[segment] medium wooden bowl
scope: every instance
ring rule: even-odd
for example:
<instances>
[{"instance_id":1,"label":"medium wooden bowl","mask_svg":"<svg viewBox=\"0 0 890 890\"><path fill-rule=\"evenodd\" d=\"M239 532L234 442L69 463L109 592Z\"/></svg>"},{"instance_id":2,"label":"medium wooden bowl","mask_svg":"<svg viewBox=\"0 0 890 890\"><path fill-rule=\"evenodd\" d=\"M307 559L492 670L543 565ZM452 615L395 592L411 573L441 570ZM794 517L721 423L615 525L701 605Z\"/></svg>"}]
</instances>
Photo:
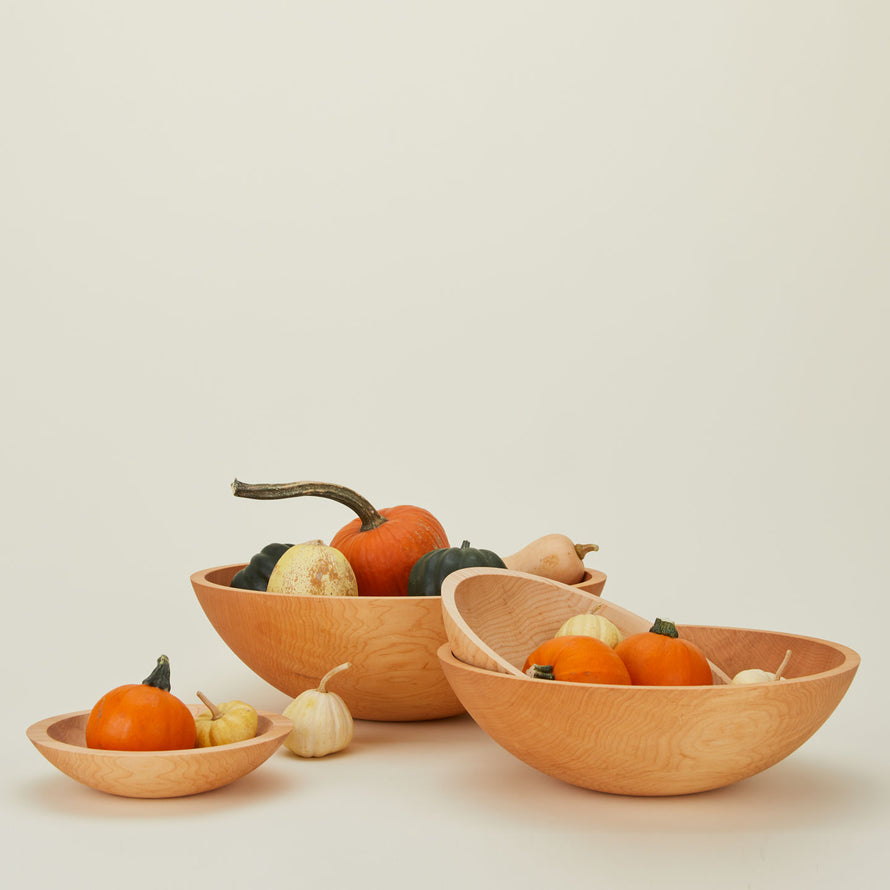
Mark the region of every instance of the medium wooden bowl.
<instances>
[{"instance_id":1,"label":"medium wooden bowl","mask_svg":"<svg viewBox=\"0 0 890 890\"><path fill-rule=\"evenodd\" d=\"M353 666L337 676L332 689L345 700L354 718L383 721L413 721L442 718L462 713L464 709L445 678L437 657L437 648L447 640L442 617L441 597L334 597L278 594L237 589L227 586L243 564L213 568L194 573L190 580L203 610L221 638L247 666L272 686L292 697L315 686L330 668L347 661Z\"/></svg>"},{"instance_id":2,"label":"medium wooden bowl","mask_svg":"<svg viewBox=\"0 0 890 890\"><path fill-rule=\"evenodd\" d=\"M118 751L86 748L85 729L90 711L83 711L45 719L28 728L27 737L47 760L68 776L97 790L120 796L138 798L169 798L197 794L227 785L254 770L270 757L294 728L288 717L260 710L256 737L248 740L220 746L169 751ZM205 709L200 704L189 707L195 715Z\"/></svg>"},{"instance_id":3,"label":"medium wooden bowl","mask_svg":"<svg viewBox=\"0 0 890 890\"><path fill-rule=\"evenodd\" d=\"M442 584L443 620L452 653L460 660L483 669L523 676L522 668L528 655L545 640L552 638L565 621L578 614L593 613L611 620L624 636L650 630L652 622L590 592L537 576L510 570L485 567L460 569L448 576ZM721 668L711 662L714 684L728 683L730 678Z\"/></svg>"}]
</instances>

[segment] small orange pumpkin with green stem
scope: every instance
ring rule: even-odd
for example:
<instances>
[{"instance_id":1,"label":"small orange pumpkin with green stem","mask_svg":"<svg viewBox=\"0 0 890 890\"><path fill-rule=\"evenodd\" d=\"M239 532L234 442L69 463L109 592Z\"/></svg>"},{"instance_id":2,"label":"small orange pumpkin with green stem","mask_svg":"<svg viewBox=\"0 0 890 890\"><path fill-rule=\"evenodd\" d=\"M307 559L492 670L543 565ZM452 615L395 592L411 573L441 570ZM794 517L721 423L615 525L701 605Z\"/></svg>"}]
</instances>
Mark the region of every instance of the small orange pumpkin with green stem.
<instances>
[{"instance_id":1,"label":"small orange pumpkin with green stem","mask_svg":"<svg viewBox=\"0 0 890 890\"><path fill-rule=\"evenodd\" d=\"M594 637L579 635L566 635L545 641L529 654L522 670L534 678L586 683L621 685L631 685L631 678L625 665L609 645Z\"/></svg>"},{"instance_id":2,"label":"small orange pumpkin with green stem","mask_svg":"<svg viewBox=\"0 0 890 890\"><path fill-rule=\"evenodd\" d=\"M714 685L711 667L703 651L690 641L681 639L674 623L658 618L649 631L633 634L618 643L614 650L626 666L634 685L663 686L681 686Z\"/></svg>"},{"instance_id":3,"label":"small orange pumpkin with green stem","mask_svg":"<svg viewBox=\"0 0 890 890\"><path fill-rule=\"evenodd\" d=\"M170 692L170 666L168 657L161 654L152 673L140 684L129 684L117 687L104 695L94 706L88 718L85 731L87 747L107 750L152 751L175 750L194 748L196 741L196 726L194 717L188 707Z\"/></svg>"}]
</instances>

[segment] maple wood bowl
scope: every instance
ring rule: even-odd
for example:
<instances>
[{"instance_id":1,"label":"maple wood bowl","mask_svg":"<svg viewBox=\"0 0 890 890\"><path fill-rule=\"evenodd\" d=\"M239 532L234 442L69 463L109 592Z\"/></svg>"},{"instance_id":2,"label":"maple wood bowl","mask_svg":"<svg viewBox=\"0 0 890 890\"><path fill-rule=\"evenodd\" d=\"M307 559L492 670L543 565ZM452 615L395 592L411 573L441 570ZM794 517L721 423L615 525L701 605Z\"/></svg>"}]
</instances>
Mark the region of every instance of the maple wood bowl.
<instances>
[{"instance_id":1,"label":"maple wood bowl","mask_svg":"<svg viewBox=\"0 0 890 890\"><path fill-rule=\"evenodd\" d=\"M244 563L198 571L190 579L199 603L216 631L238 658L265 681L292 698L316 685L333 666L349 661L353 667L337 675L330 688L345 700L354 718L381 721L416 721L454 716L465 711L442 672L436 650L447 639L442 618L441 597L340 597L280 594L231 588L228 584Z\"/></svg>"},{"instance_id":2,"label":"maple wood bowl","mask_svg":"<svg viewBox=\"0 0 890 890\"><path fill-rule=\"evenodd\" d=\"M521 676L525 659L538 645L554 636L564 622L578 614L596 614L613 622L623 636L650 630L653 622L584 589L525 573L488 567L473 567L456 571L447 577L442 585L443 620L452 652L458 659L481 668ZM720 666L711 661L712 679L715 684L729 683L730 678Z\"/></svg>"},{"instance_id":3,"label":"maple wood bowl","mask_svg":"<svg viewBox=\"0 0 890 890\"><path fill-rule=\"evenodd\" d=\"M593 569L585 569L584 575L580 581L569 586L579 590L582 590L597 596L601 595L608 576L604 573Z\"/></svg>"},{"instance_id":4,"label":"maple wood bowl","mask_svg":"<svg viewBox=\"0 0 890 890\"><path fill-rule=\"evenodd\" d=\"M41 720L27 729L27 737L47 760L65 774L83 784L113 795L136 798L169 798L198 794L227 785L253 771L270 757L293 729L293 723L288 718L267 711L258 711L258 728L254 738L220 746L167 751L118 751L87 748L85 741L85 728L90 712L82 711ZM189 706L194 715L206 708L201 705Z\"/></svg>"},{"instance_id":5,"label":"maple wood bowl","mask_svg":"<svg viewBox=\"0 0 890 890\"><path fill-rule=\"evenodd\" d=\"M775 671L789 649L793 654L780 681L750 685L670 686L618 686L533 679L520 672L525 657L591 597L561 585L517 573L482 568L461 570L444 580L442 596L445 615L458 604L457 621L446 619L450 641L437 650L446 677L470 716L498 744L523 762L559 780L598 791L637 796L684 795L725 786L756 774L781 761L806 741L830 716L850 686L860 661L857 653L843 645L820 639L771 631L677 624L680 636L695 643L723 669L711 667L725 677L751 667ZM601 610L627 634L642 619L615 606L607 611ZM453 645L464 646L462 658L452 651Z\"/></svg>"}]
</instances>

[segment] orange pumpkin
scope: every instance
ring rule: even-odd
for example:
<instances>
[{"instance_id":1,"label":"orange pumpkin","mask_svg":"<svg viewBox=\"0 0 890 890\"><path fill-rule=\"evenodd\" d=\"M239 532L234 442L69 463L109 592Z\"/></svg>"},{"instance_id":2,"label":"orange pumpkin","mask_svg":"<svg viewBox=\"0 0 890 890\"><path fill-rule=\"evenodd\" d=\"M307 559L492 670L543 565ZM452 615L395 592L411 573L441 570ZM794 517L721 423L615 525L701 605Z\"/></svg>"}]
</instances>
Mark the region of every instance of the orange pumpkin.
<instances>
[{"instance_id":1,"label":"orange pumpkin","mask_svg":"<svg viewBox=\"0 0 890 890\"><path fill-rule=\"evenodd\" d=\"M523 670L531 676L541 678L575 682L620 685L631 685L631 678L625 665L612 648L600 640L589 636L567 635L545 641L527 657Z\"/></svg>"},{"instance_id":2,"label":"orange pumpkin","mask_svg":"<svg viewBox=\"0 0 890 890\"><path fill-rule=\"evenodd\" d=\"M329 545L343 553L355 573L359 596L407 596L409 574L420 557L431 551L449 546L444 528L430 512L421 507L405 505L378 510L361 495L343 486L328 483L302 482L279 484L250 484L235 480L232 487L235 496L262 499L272 499L305 496L318 496L332 499L352 509L358 517L336 532Z\"/></svg>"},{"instance_id":3,"label":"orange pumpkin","mask_svg":"<svg viewBox=\"0 0 890 890\"><path fill-rule=\"evenodd\" d=\"M657 619L650 630L628 636L616 646L614 650L626 666L634 685L665 686L682 686L713 685L712 672L706 656L694 643L680 638L675 625L669 621Z\"/></svg>"},{"instance_id":4,"label":"orange pumpkin","mask_svg":"<svg viewBox=\"0 0 890 890\"><path fill-rule=\"evenodd\" d=\"M87 748L112 750L145 751L180 750L196 747L196 723L191 711L182 701L170 693L170 667L168 657L161 655L151 675L140 684L127 684L111 690L98 701L90 713L85 730Z\"/></svg>"}]
</instances>

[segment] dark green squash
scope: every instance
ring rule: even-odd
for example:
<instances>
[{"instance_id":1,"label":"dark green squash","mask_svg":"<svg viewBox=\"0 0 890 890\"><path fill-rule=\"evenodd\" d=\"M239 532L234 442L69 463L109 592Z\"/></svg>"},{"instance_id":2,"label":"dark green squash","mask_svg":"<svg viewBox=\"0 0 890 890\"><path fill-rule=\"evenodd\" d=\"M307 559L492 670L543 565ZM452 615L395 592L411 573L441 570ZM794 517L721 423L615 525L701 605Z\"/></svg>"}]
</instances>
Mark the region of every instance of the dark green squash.
<instances>
[{"instance_id":1,"label":"dark green squash","mask_svg":"<svg viewBox=\"0 0 890 890\"><path fill-rule=\"evenodd\" d=\"M229 586L243 589L261 591L266 591L270 575L281 556L294 545L291 544L271 543L264 547L260 552L254 555L246 566L236 573Z\"/></svg>"},{"instance_id":2,"label":"dark green squash","mask_svg":"<svg viewBox=\"0 0 890 890\"><path fill-rule=\"evenodd\" d=\"M408 581L407 596L441 596L441 584L447 576L458 569L476 566L506 568L505 564L499 556L490 550L471 548L469 542L465 540L460 547L443 548L430 551L419 558L411 569Z\"/></svg>"}]
</instances>

